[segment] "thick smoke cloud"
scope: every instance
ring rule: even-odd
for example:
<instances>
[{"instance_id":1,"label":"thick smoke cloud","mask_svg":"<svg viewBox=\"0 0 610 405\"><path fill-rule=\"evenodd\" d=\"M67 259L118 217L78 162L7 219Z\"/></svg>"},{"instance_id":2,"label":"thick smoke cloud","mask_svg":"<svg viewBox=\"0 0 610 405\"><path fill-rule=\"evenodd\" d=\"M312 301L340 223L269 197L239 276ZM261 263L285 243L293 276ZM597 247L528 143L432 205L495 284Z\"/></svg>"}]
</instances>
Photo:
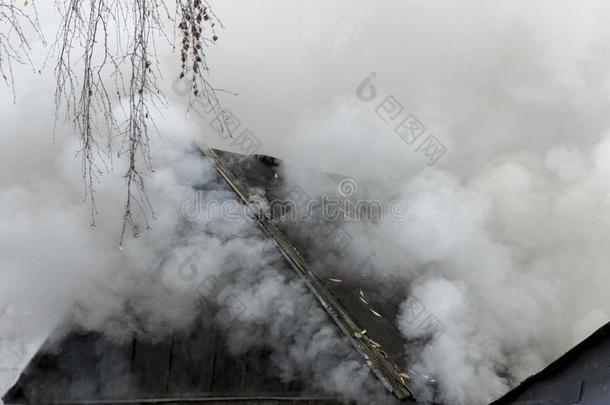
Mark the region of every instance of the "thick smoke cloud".
<instances>
[{"instance_id":1,"label":"thick smoke cloud","mask_svg":"<svg viewBox=\"0 0 610 405\"><path fill-rule=\"evenodd\" d=\"M156 217L151 228L136 239L128 239L119 250L118 244L124 187L119 166L105 178L95 193L99 210L95 228L91 228L89 207L80 200L81 186L78 162L73 155L78 146L71 138L58 138L46 160L52 158L53 176L37 172L36 167L22 168L33 173L27 181L4 187L0 201L2 216L0 237L3 268L0 296L3 310L2 331L3 390L16 378L28 357L57 325L63 322L65 334L74 329L103 332L110 339L124 341L136 336L146 340L160 341L173 333L190 328L194 322L203 322L209 327L216 323L223 327L231 350L241 354L251 347L272 347L275 370L269 370L284 381L305 380L309 386L350 398L370 399L385 395L383 388L372 379L368 369L300 282L295 280L273 243L261 233L253 220L244 215L240 221L229 220L219 206L236 198L205 159L193 151L192 134L197 132L194 126L177 124L183 111L171 110L153 149L156 173L149 183L149 190ZM193 198L203 198L193 215L183 215ZM208 309L209 304L222 308L218 313ZM202 300L207 301L201 321Z\"/></svg>"},{"instance_id":2,"label":"thick smoke cloud","mask_svg":"<svg viewBox=\"0 0 610 405\"><path fill-rule=\"evenodd\" d=\"M294 180L309 185L310 192L325 192L305 168L315 166L360 179L367 197L388 201L397 197L406 201L405 222L385 221L379 224L351 224L353 257L362 257L374 250L377 269L403 277L411 286L411 296L403 305L399 323L414 370L436 379L438 389L428 395L446 403L487 403L570 348L608 320L610 303L603 290L609 281L606 272L610 259L603 244L607 234L608 134L608 70L607 35L598 13L607 7L600 2L527 6L521 4L470 2L451 5L445 2L422 5L404 4L401 13L385 14L383 34L395 30L396 35L385 35L374 50L375 64L364 55L354 63L356 67L368 62L370 67L347 91L306 114L286 142L282 153L293 166L288 172ZM424 156L400 138L375 110L385 97L392 95L446 146L447 152L430 168ZM410 318L413 306L421 305L445 327L432 338ZM374 71L375 101L363 101L356 88ZM369 50L367 39L355 38L353 46ZM387 11L388 2L370 13Z\"/></svg>"},{"instance_id":3,"label":"thick smoke cloud","mask_svg":"<svg viewBox=\"0 0 610 405\"><path fill-rule=\"evenodd\" d=\"M222 202L236 199L210 165L192 149L203 133L213 134L206 117L186 113L186 105L169 79L163 85L173 107L157 113L158 134L151 143L155 174L146 183L155 215L150 229L118 246L125 193L122 161L110 162L96 189L96 227L91 227L91 210L83 196L78 142L71 127L60 123L54 134L53 81L50 71L33 76L25 67L16 73L18 103L13 106L10 94L2 94L3 141L0 204L1 277L0 290L0 391L4 393L48 335L61 324L66 334L73 329L99 331L120 342L136 336L158 342L175 332L192 327L193 322L222 325L231 350L240 354L252 347L271 347L274 369L268 371L287 382L298 379L309 387L350 399L369 401L387 394L301 283L296 280L275 247L260 231L253 220L228 221L218 209ZM177 56L159 54L166 77L176 77ZM186 203L203 195L204 201L194 217L185 215ZM54 28L52 11L43 5L43 25L51 36ZM220 310L201 320L202 300Z\"/></svg>"},{"instance_id":4,"label":"thick smoke cloud","mask_svg":"<svg viewBox=\"0 0 610 405\"><path fill-rule=\"evenodd\" d=\"M608 320L610 303L605 289L610 258L604 244L609 232L607 191L610 156L608 78L610 32L604 19L610 5L602 1L566 2L485 1L445 2L378 1L297 2L292 1L220 2L215 9L227 27L210 58L214 83L240 94L222 100L263 143L259 152L280 155L292 164L287 174L313 194L322 187L303 169L312 167L352 176L365 184L368 197L386 201L400 198L406 202L405 222L384 221L379 224L350 223L354 261L374 250L376 268L401 277L412 286L412 295L403 305L399 324L415 371L435 378L439 389L426 395L450 403L486 403L549 362ZM155 151L156 173L150 184L158 216L151 231L117 251L117 233L123 198L119 166L98 186L98 227L89 229L89 208L82 200L76 144L68 127L60 127L55 143L51 142L53 83L47 72L33 78L25 68L17 73L17 106L8 91L0 96L2 129L0 213L2 280L0 287L0 357L3 361L0 388L10 384L29 355L68 310L84 329L113 325L107 332L118 339L134 319L113 317L130 299L148 334L189 325L196 313L197 294L176 275L175 269L191 255L201 275L224 273L230 282L211 297L218 300L237 292L248 297L248 321L228 334L232 347L239 352L254 344L279 341L277 367L285 379L302 374L329 391L345 387L344 396L360 395L367 371L344 350L345 346L299 284L276 272L277 253L255 233L253 223L190 223L192 235L182 230L181 203L192 196L191 186L210 179L209 167L185 154L191 140L201 134L211 146L239 149L209 129L210 117L184 116L183 104L165 113ZM375 114L376 105L391 94L447 147L447 152L433 167ZM445 325L444 333L420 341L422 331L407 321L411 300L419 302ZM373 72L377 99L367 103L357 98L356 89ZM160 53L168 77L175 77L175 55ZM299 305L313 305L307 325L293 316ZM251 262L254 270L242 280L235 263ZM231 198L224 190L212 188L214 198ZM52 32L54 18L45 16L44 25ZM167 80L170 101L178 103ZM376 388L366 387L366 399Z\"/></svg>"}]
</instances>

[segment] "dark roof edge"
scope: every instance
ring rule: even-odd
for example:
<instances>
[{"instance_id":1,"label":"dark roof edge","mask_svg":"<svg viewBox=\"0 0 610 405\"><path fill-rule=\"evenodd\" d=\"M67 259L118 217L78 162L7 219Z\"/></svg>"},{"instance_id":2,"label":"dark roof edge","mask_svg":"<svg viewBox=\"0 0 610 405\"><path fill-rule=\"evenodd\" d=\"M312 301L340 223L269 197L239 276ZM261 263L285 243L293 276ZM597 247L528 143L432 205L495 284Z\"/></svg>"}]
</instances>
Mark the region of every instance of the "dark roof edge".
<instances>
[{"instance_id":1,"label":"dark roof edge","mask_svg":"<svg viewBox=\"0 0 610 405\"><path fill-rule=\"evenodd\" d=\"M586 351L589 347L594 345L603 339L607 338L610 333L610 322L608 322L584 340L579 343L563 355L554 361L539 372L526 378L518 386L490 404L491 405L498 405L506 403L506 401L513 401L531 386L557 371L562 369Z\"/></svg>"}]
</instances>

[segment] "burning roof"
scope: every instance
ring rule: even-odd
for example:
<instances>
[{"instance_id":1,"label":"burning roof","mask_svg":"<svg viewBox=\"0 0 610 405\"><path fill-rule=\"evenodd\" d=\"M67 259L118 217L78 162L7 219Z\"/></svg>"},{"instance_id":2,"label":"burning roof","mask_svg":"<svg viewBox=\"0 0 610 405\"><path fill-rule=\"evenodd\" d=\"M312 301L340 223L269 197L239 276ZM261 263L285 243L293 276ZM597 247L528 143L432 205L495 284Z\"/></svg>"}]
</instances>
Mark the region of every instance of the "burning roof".
<instances>
[{"instance_id":1,"label":"burning roof","mask_svg":"<svg viewBox=\"0 0 610 405\"><path fill-rule=\"evenodd\" d=\"M235 395L243 400L251 393L260 398L276 398L279 391L282 400L297 397L321 403L333 403L334 399L325 398L323 393L308 391L297 384L286 386L265 373L269 353L252 351L240 358L234 358L218 341L218 332L198 329L154 343L135 337L131 342L113 343L97 333L73 332L63 339L50 339L29 364L17 383L4 398L7 402L35 401L45 397L57 400L108 400L142 398L168 398L172 396L207 397ZM310 291L357 351L373 373L396 398L403 400L415 400L411 382L425 377L413 373L404 363L404 351L399 333L395 325L396 312L405 292L397 290L391 279L381 278L365 263L355 269L341 267L341 238L340 223L301 224L267 215L256 200L256 190L263 190L268 198L283 198L288 201L287 191L277 170L278 161L272 158L257 156L248 158L230 153L205 150L205 154L215 165L220 175L256 217L264 233L274 241L297 277L304 281ZM298 227L314 225L316 234L325 236L317 240L307 239ZM320 255L321 250L326 250L326 255ZM271 392L271 396L261 395Z\"/></svg>"},{"instance_id":2,"label":"burning roof","mask_svg":"<svg viewBox=\"0 0 610 405\"><path fill-rule=\"evenodd\" d=\"M159 341L134 336L131 341L115 342L96 332L72 331L65 335L61 326L30 362L15 385L2 399L8 403L45 402L53 401L68 403L90 402L105 403L163 402L304 403L330 404L339 403L340 398L326 395L322 390L313 390L301 381L284 382L270 373L272 348L255 348L239 354L230 352L223 339L222 331L204 319L188 330L176 332ZM204 150L205 155L213 162L221 176L249 209L266 235L273 240L293 271L293 276L304 281L312 295L350 342L374 374L397 399L415 401L418 383L434 387L435 380L410 370L402 338L396 326L399 305L408 294L408 286L376 270L369 256L356 266L347 266L342 256L344 244L350 243L350 235L343 230L340 218L332 223L321 221L314 214L296 221L285 218L303 207L295 203L277 213L264 204L264 199L309 204L303 190L284 187L278 160L264 156L246 157L225 152ZM539 373L531 377L494 404L525 403L606 403L610 347L610 328L608 324ZM337 183L341 178L327 174L328 182Z\"/></svg>"}]
</instances>

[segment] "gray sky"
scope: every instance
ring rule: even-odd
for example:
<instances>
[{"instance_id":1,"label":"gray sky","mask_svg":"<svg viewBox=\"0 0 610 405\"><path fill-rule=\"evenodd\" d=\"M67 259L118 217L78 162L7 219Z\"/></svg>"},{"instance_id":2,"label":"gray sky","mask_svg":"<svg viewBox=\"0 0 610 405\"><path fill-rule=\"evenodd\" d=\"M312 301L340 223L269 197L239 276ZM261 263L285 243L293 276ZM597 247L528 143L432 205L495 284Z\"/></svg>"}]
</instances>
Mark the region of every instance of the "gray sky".
<instances>
[{"instance_id":1,"label":"gray sky","mask_svg":"<svg viewBox=\"0 0 610 405\"><path fill-rule=\"evenodd\" d=\"M609 49L608 31L602 19L609 5L599 2L545 2L505 1L427 2L383 1L274 1L254 2L231 1L219 3L216 9L226 25L217 50L212 55L213 78L219 86L239 93L238 97L225 97L225 102L264 143L264 151L273 154L285 154L284 140L307 125L313 116L326 109L338 98L353 102L356 86L371 72L377 72L376 84L383 95L395 95L408 111L415 112L431 131L446 141L451 150L450 157L457 167L465 157L485 160L508 150L544 148L550 142L568 142L588 148L606 127L606 113L600 105L608 102L606 93ZM390 131L369 136L393 136Z\"/></svg>"}]
</instances>

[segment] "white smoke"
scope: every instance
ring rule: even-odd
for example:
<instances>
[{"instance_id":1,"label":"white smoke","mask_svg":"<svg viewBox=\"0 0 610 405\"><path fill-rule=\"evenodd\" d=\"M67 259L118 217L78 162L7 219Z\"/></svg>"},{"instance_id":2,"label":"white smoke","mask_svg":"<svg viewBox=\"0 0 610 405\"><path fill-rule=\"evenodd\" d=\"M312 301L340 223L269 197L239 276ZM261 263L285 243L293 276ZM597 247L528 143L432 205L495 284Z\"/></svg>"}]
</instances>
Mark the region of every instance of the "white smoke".
<instances>
[{"instance_id":1,"label":"white smoke","mask_svg":"<svg viewBox=\"0 0 610 405\"><path fill-rule=\"evenodd\" d=\"M0 302L7 313L1 319L5 331L2 335L3 390L14 381L27 359L62 318L67 324L65 334L74 328L101 332L113 339L125 341L133 336L158 341L175 332L189 328L200 318L202 298L223 307L218 314L210 313L204 321L207 328L217 323L223 326L232 351L241 353L252 347L271 347L276 376L287 382L298 378L309 386L352 399L385 395L381 385L374 383L366 366L301 283L297 281L272 242L258 228L254 220L242 215L238 221L230 220L218 206L237 197L216 176L212 165L193 149L198 129L194 124L179 124L184 111L178 108L166 112L166 119L160 125L161 136L153 144L154 177L149 179L148 188L156 219L151 222L152 228L135 239L129 238L118 248L125 189L120 166L106 176L96 190L97 215L95 228L90 227L90 207L83 202L79 160L73 157L78 145L69 128L61 128L66 134L51 144L46 131L30 133L28 143L38 142L50 151L41 168L35 156L7 154L5 162L29 178L2 187L0 233L3 281L0 287ZM13 353L23 345L29 345L21 356ZM24 136L17 132L7 137ZM202 187L203 191L195 192L194 187ZM32 108L45 109L34 103ZM28 114L20 109L15 114Z\"/></svg>"},{"instance_id":2,"label":"white smoke","mask_svg":"<svg viewBox=\"0 0 610 405\"><path fill-rule=\"evenodd\" d=\"M95 186L95 227L91 227L92 211L83 194L78 141L71 126L60 124L53 135L54 118L52 72L46 71L33 77L26 67L16 72L18 103L13 105L10 93L2 94L0 116L3 123L1 157L4 169L0 174L0 278L0 393L4 393L16 380L23 367L52 331L60 325L64 328L54 339L75 329L100 332L120 342L135 336L156 342L201 320L202 300L220 307L220 312L204 312L203 326L222 325L231 349L238 354L252 347L270 347L275 370L267 370L286 382L297 379L309 387L350 399L370 400L387 395L383 387L373 379L367 367L301 283L297 281L272 242L262 234L252 219L228 220L217 204L237 198L217 176L213 167L193 148L203 132L214 143L214 135L205 118L193 113L186 115L186 104L173 91L171 79L162 84L173 106L157 114L158 133L151 142L155 174L146 181L154 213L150 230L142 231L138 238L129 237L119 248L119 241L126 189L122 175L125 170L121 161L108 162L108 169ZM166 77L177 77L178 56L159 55ZM52 37L55 27L51 9L42 5L43 25ZM190 212L192 200L203 203ZM204 189L196 194L194 186Z\"/></svg>"},{"instance_id":3,"label":"white smoke","mask_svg":"<svg viewBox=\"0 0 610 405\"><path fill-rule=\"evenodd\" d=\"M350 223L352 256L359 258L374 250L377 269L405 278L411 286L411 296L402 306L398 325L404 337L411 369L434 379L439 387L428 391L429 398L448 403L487 403L540 369L609 320L610 301L604 291L610 259L604 244L609 231L607 191L610 136L608 118L604 112L610 105L607 93L608 74L607 31L597 13L608 6L590 1L575 8L565 3L531 9L519 3L501 6L475 1L453 5L442 3L403 6L409 13L384 14L385 33L394 27L400 35L386 36L373 53L380 56L352 86L321 107L304 114L298 127L286 141L282 155L293 164L288 174L315 193L316 183L309 171L298 168L314 166L360 179L367 197L387 202L398 197L406 203L403 221L387 219L378 224ZM402 140L393 130L400 120L387 125L375 110L386 96L394 95L407 112L415 114L448 150L434 166L428 166L424 154ZM421 323L430 314L443 325L433 337ZM396 49L396 60L408 60L399 75L389 64L388 49ZM376 94L374 101L367 101L356 89L369 78L376 75L363 88ZM414 307L423 308L422 318L412 320ZM355 38L353 46L367 49L367 41ZM326 187L318 184L318 194Z\"/></svg>"},{"instance_id":4,"label":"white smoke","mask_svg":"<svg viewBox=\"0 0 610 405\"><path fill-rule=\"evenodd\" d=\"M610 11L607 2L484 2L338 1L331 6L321 1L299 2L274 1L218 4L217 10L227 27L218 52L211 55L215 83L241 95L225 101L264 144L262 152L277 154L291 163L290 176L315 190L317 183L297 167L315 167L367 181L367 197L388 201L399 197L406 202L405 222L385 221L377 225L349 224L355 261L365 252L375 251L376 268L403 277L412 284L412 299L402 304L401 328L414 370L436 379L439 389L427 394L447 403L486 403L546 364L608 320L610 305L605 288L610 257L604 244L610 230L607 187L610 170L609 61L610 32L603 17ZM236 352L264 342L279 341L277 365L283 377L309 376L314 385L352 397L366 372L353 358L341 363L327 352L344 350L315 307L306 326L294 319L295 301L308 300L302 286L273 271L278 255L253 233L254 225L216 222L189 225L214 232L178 237L180 203L192 197L191 184L202 181L210 169L184 152L194 133L205 132L208 143L231 148L231 142L209 132L208 121L184 117L181 107L166 113L155 149L156 176L150 182L158 217L151 230L119 252L116 245L123 198L119 167L98 186L98 226L89 229L89 208L82 201L77 150L70 128L61 128L56 143L50 143L52 78L22 70L17 75L18 104L14 107L9 93L1 97L2 138L0 183L1 318L0 359L14 359L9 377L0 377L0 387L10 384L29 355L75 302L82 303L72 313L82 328L99 328L124 306L127 296L137 304L148 332L185 327L196 313L196 294L174 272L192 254L201 275L225 271L232 282L214 298L245 294L249 302L247 322L228 335ZM391 94L448 148L434 167L427 167L425 157L403 141L375 113L376 105ZM424 331L408 320L415 301L443 324L445 332L421 343ZM355 90L373 72L377 98L369 103L360 101ZM257 269L247 279L236 280L234 263L248 262ZM133 332L131 319L118 318L108 333ZM164 275L160 286L149 275L152 268ZM300 349L290 350L294 336L301 336ZM175 56L161 54L161 59L173 65ZM222 190L214 198L229 198Z\"/></svg>"},{"instance_id":5,"label":"white smoke","mask_svg":"<svg viewBox=\"0 0 610 405\"><path fill-rule=\"evenodd\" d=\"M406 145L402 145L403 162L393 156L400 142L392 131L377 127L376 114L350 102L340 103L329 114L308 119L309 124L293 138L295 148L294 161L317 152L318 163L341 173L362 177L367 197L387 202L398 197L406 203L401 221L389 218L377 224L349 223L349 232L355 239L351 247L352 256L357 260L369 252L375 252L375 268L399 276L409 282L411 297L403 304L398 326L403 334L413 370L432 377L440 384L435 399L449 403L487 403L545 365L609 320L610 303L603 287L608 281L606 271L610 258L603 243L610 230L607 218L608 155L610 140L602 135L598 144L586 149L563 142L540 152L540 159L513 157L499 158L485 170L470 176L445 169L429 167ZM424 345L416 339L429 339L428 332L421 324L425 316L413 322L411 310L421 304L425 315L431 314L443 324L442 331ZM301 171L298 165L289 167L288 174L315 194L316 181L310 169ZM330 141L338 145L328 160L321 159ZM318 193L326 193L328 185L318 184ZM301 168L311 163L304 159ZM317 143L320 149L307 147ZM345 126L342 133L337 124Z\"/></svg>"},{"instance_id":6,"label":"white smoke","mask_svg":"<svg viewBox=\"0 0 610 405\"><path fill-rule=\"evenodd\" d=\"M276 248L245 215L238 221L229 221L214 203L237 199L223 182L215 178L215 170L200 154L194 153L188 134L197 132L193 126L177 124L182 111L168 112L168 122L161 127L162 137L156 140L153 152L156 170L148 185L156 217L151 228L136 239L129 238L119 250L118 245L124 189L120 168L108 175L95 191L98 211L96 228L91 228L89 207L79 197L82 192L78 163L72 154L79 146L71 139L57 139L53 158L54 176L31 167L31 180L2 188L0 232L3 282L0 286L0 298L4 310L2 340L3 390L14 381L27 359L62 318L68 327L101 332L112 339L125 340L134 336L155 341L192 326L201 314L201 298L224 307L217 315L211 312L204 321L207 328L216 322L224 326L232 350L242 353L251 347L272 347L276 375L286 382L296 379L307 381L308 386L352 398L384 395L382 386L372 383L368 369L300 282L295 280ZM196 197L204 196L200 206L185 219L183 210ZM30 345L23 354L13 353L24 345ZM194 186L205 188L196 195Z\"/></svg>"}]
</instances>

